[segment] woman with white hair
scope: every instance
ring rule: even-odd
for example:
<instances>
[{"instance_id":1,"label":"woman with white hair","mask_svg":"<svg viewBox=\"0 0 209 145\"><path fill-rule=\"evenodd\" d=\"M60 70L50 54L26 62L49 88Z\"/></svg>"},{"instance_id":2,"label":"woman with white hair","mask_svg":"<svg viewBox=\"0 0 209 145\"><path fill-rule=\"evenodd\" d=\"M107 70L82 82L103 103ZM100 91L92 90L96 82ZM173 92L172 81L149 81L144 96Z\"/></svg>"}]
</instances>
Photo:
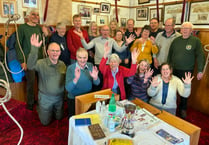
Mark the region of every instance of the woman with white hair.
<instances>
[{"instance_id":1,"label":"woman with white hair","mask_svg":"<svg viewBox=\"0 0 209 145\"><path fill-rule=\"evenodd\" d=\"M120 62L120 59L118 55L116 54L112 54L109 59L109 65L106 65L108 59L107 55L108 56L110 49L109 45L108 47L108 42L106 42L104 48L104 55L100 63L99 68L103 76L103 85L102 89L112 88L110 89L115 93L120 94L122 100L126 99L124 84L124 78L127 77L134 75L136 73L136 69L137 65L136 64L136 60L138 56L139 52L135 50L133 51L132 52L132 64L130 69L126 68L122 66L119 66Z\"/></svg>"}]
</instances>

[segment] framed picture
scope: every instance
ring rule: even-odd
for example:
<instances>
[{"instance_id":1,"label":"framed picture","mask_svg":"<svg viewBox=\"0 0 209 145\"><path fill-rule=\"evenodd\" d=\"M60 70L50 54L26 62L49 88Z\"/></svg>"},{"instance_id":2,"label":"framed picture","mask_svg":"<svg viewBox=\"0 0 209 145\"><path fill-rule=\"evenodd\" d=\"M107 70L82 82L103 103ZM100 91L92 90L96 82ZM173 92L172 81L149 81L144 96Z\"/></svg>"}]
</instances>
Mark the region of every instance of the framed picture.
<instances>
[{"instance_id":1,"label":"framed picture","mask_svg":"<svg viewBox=\"0 0 209 145\"><path fill-rule=\"evenodd\" d=\"M14 0L15 1L2 0L1 3L1 13L2 17L8 17L8 15L15 15L13 14L17 13L16 1Z\"/></svg>"},{"instance_id":2,"label":"framed picture","mask_svg":"<svg viewBox=\"0 0 209 145\"><path fill-rule=\"evenodd\" d=\"M90 19L92 14L91 11L91 7L90 6L78 5L78 14L80 14L81 18Z\"/></svg>"},{"instance_id":3,"label":"framed picture","mask_svg":"<svg viewBox=\"0 0 209 145\"><path fill-rule=\"evenodd\" d=\"M122 27L126 27L126 18L121 18L120 21L120 26Z\"/></svg>"},{"instance_id":4,"label":"framed picture","mask_svg":"<svg viewBox=\"0 0 209 145\"><path fill-rule=\"evenodd\" d=\"M109 21L108 23L108 16L106 15L97 15L96 21L98 26L107 25L108 25Z\"/></svg>"},{"instance_id":5,"label":"framed picture","mask_svg":"<svg viewBox=\"0 0 209 145\"><path fill-rule=\"evenodd\" d=\"M148 8L146 7L142 7L140 8L136 8L136 20L139 21L144 21L148 20Z\"/></svg>"},{"instance_id":6,"label":"framed picture","mask_svg":"<svg viewBox=\"0 0 209 145\"><path fill-rule=\"evenodd\" d=\"M149 1L151 0L138 0L138 4L147 3L151 2Z\"/></svg>"},{"instance_id":7,"label":"framed picture","mask_svg":"<svg viewBox=\"0 0 209 145\"><path fill-rule=\"evenodd\" d=\"M176 22L176 24L181 24L182 7L183 7L182 3L179 4L167 5L164 6L164 18L163 23L165 23L166 19L170 18L174 18Z\"/></svg>"},{"instance_id":8,"label":"framed picture","mask_svg":"<svg viewBox=\"0 0 209 145\"><path fill-rule=\"evenodd\" d=\"M189 19L189 21L195 25L208 25L209 23L209 1L203 1L201 2L192 2L190 6Z\"/></svg>"},{"instance_id":9,"label":"framed picture","mask_svg":"<svg viewBox=\"0 0 209 145\"><path fill-rule=\"evenodd\" d=\"M110 13L111 4L109 3L101 3L100 8L100 12L103 13Z\"/></svg>"},{"instance_id":10,"label":"framed picture","mask_svg":"<svg viewBox=\"0 0 209 145\"><path fill-rule=\"evenodd\" d=\"M38 8L38 0L22 0L23 4L23 7L32 8Z\"/></svg>"},{"instance_id":11,"label":"framed picture","mask_svg":"<svg viewBox=\"0 0 209 145\"><path fill-rule=\"evenodd\" d=\"M99 14L100 12L100 8L94 8L93 11L94 14Z\"/></svg>"},{"instance_id":12,"label":"framed picture","mask_svg":"<svg viewBox=\"0 0 209 145\"><path fill-rule=\"evenodd\" d=\"M155 8L151 8L150 11L150 15L149 19L151 20L153 18L157 18L157 9ZM159 21L162 22L163 20L163 8L159 8Z\"/></svg>"}]
</instances>

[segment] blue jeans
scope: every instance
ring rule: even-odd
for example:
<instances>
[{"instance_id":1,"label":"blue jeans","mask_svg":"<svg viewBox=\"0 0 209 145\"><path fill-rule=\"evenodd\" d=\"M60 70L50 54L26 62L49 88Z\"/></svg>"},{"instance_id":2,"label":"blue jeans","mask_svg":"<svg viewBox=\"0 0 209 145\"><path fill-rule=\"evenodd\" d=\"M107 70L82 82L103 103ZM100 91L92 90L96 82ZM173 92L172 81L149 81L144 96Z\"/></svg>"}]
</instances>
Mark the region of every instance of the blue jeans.
<instances>
[{"instance_id":1,"label":"blue jeans","mask_svg":"<svg viewBox=\"0 0 209 145\"><path fill-rule=\"evenodd\" d=\"M37 110L39 117L40 120L43 125L48 125L51 121L54 113L56 119L60 120L61 118L62 120L63 114L63 96L48 96L40 92L39 91L38 100L38 105Z\"/></svg>"}]
</instances>

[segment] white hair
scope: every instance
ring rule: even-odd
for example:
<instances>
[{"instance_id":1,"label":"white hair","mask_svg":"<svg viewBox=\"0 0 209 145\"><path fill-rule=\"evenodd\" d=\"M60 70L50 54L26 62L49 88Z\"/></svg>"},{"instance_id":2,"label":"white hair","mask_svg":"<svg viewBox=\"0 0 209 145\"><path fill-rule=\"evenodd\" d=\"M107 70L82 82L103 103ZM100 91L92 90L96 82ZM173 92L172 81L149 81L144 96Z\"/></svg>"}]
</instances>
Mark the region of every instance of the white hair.
<instances>
[{"instance_id":1,"label":"white hair","mask_svg":"<svg viewBox=\"0 0 209 145\"><path fill-rule=\"evenodd\" d=\"M180 26L183 27L184 25L188 25L192 28L190 29L193 29L193 24L190 22L185 22Z\"/></svg>"},{"instance_id":2,"label":"white hair","mask_svg":"<svg viewBox=\"0 0 209 145\"><path fill-rule=\"evenodd\" d=\"M114 61L118 61L116 62L120 63L120 59L118 55L115 53L114 53L109 57L109 61L113 60Z\"/></svg>"}]
</instances>

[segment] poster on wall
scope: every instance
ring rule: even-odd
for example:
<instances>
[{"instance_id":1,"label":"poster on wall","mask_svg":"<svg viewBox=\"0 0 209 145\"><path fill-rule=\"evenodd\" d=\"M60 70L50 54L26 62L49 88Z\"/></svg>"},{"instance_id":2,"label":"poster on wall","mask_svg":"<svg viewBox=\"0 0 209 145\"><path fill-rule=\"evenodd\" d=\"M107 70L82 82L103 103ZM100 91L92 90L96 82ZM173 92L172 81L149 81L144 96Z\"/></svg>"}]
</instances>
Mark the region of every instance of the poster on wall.
<instances>
[{"instance_id":1,"label":"poster on wall","mask_svg":"<svg viewBox=\"0 0 209 145\"><path fill-rule=\"evenodd\" d=\"M150 21L152 18L157 18L157 9L155 8L151 8L150 11L150 19L149 17ZM163 20L163 8L159 8L159 22L162 22Z\"/></svg>"},{"instance_id":2,"label":"poster on wall","mask_svg":"<svg viewBox=\"0 0 209 145\"><path fill-rule=\"evenodd\" d=\"M206 2L192 2L190 6L189 21L193 23L193 24L202 25L208 25L209 23L209 1L204 1Z\"/></svg>"},{"instance_id":3,"label":"poster on wall","mask_svg":"<svg viewBox=\"0 0 209 145\"><path fill-rule=\"evenodd\" d=\"M181 24L181 20L182 10L183 5L181 4L173 4L171 5L165 5L164 8L164 21L162 22L166 23L165 22L168 18L172 18L175 19L176 23L174 24Z\"/></svg>"}]
</instances>

